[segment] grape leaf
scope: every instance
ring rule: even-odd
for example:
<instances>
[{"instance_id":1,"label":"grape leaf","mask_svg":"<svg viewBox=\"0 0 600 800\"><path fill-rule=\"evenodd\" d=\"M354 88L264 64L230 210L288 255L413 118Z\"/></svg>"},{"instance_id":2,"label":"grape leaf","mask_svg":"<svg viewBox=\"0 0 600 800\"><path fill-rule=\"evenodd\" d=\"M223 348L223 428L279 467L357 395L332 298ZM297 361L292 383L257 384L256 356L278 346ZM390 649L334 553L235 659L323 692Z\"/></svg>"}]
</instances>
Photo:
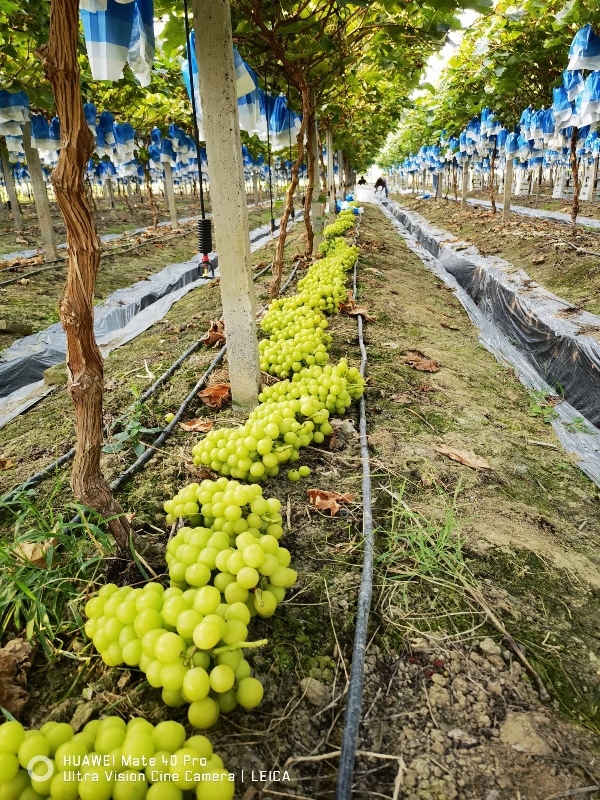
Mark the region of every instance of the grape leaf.
<instances>
[{"instance_id":1,"label":"grape leaf","mask_svg":"<svg viewBox=\"0 0 600 800\"><path fill-rule=\"evenodd\" d=\"M353 495L348 493L342 494L336 491L326 491L318 489L308 489L307 492L311 503L317 510L330 510L331 516L336 515L341 508L343 503L350 503L353 499Z\"/></svg>"},{"instance_id":2,"label":"grape leaf","mask_svg":"<svg viewBox=\"0 0 600 800\"><path fill-rule=\"evenodd\" d=\"M405 363L419 371L430 372L435 372L439 371L439 365L435 360L431 359L418 350L407 350L402 360Z\"/></svg>"},{"instance_id":3,"label":"grape leaf","mask_svg":"<svg viewBox=\"0 0 600 800\"><path fill-rule=\"evenodd\" d=\"M484 458L476 454L470 450L459 450L443 445L435 445L434 450L440 454L445 455L449 458L473 469L477 470L490 469L494 469L490 463Z\"/></svg>"},{"instance_id":4,"label":"grape leaf","mask_svg":"<svg viewBox=\"0 0 600 800\"><path fill-rule=\"evenodd\" d=\"M187 432L200 432L205 433L211 430L213 425L212 421L203 419L196 418L191 420L188 422L180 422L179 427L183 430Z\"/></svg>"},{"instance_id":5,"label":"grape leaf","mask_svg":"<svg viewBox=\"0 0 600 800\"><path fill-rule=\"evenodd\" d=\"M220 383L207 388L198 393L198 397L208 406L212 408L220 408L231 398L230 385L226 383Z\"/></svg>"}]
</instances>

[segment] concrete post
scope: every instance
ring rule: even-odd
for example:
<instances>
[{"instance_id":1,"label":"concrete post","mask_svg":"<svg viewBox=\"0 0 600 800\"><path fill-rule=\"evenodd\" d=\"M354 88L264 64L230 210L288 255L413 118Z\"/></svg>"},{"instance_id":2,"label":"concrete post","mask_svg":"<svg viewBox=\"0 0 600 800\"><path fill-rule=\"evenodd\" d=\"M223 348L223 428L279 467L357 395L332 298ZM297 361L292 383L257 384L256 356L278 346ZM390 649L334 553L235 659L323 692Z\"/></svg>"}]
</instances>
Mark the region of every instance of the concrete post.
<instances>
[{"instance_id":1,"label":"concrete post","mask_svg":"<svg viewBox=\"0 0 600 800\"><path fill-rule=\"evenodd\" d=\"M334 158L332 138L332 134L330 130L326 130L326 137L327 161L327 187L328 209L330 223L336 220L335 219L336 210L334 176Z\"/></svg>"},{"instance_id":2,"label":"concrete post","mask_svg":"<svg viewBox=\"0 0 600 800\"><path fill-rule=\"evenodd\" d=\"M172 229L174 230L178 229L178 218L173 185L172 172L172 166L169 160L163 163L164 175L164 184L165 194L169 211ZM244 197L245 195L245 186L244 188Z\"/></svg>"},{"instance_id":3,"label":"concrete post","mask_svg":"<svg viewBox=\"0 0 600 800\"><path fill-rule=\"evenodd\" d=\"M252 174L253 196L254 207L257 208L259 207L259 188L258 173L254 170Z\"/></svg>"},{"instance_id":4,"label":"concrete post","mask_svg":"<svg viewBox=\"0 0 600 800\"><path fill-rule=\"evenodd\" d=\"M461 197L461 208L466 210L467 204L467 191L469 176L469 163L466 158L463 162L462 176Z\"/></svg>"},{"instance_id":5,"label":"concrete post","mask_svg":"<svg viewBox=\"0 0 600 800\"><path fill-rule=\"evenodd\" d=\"M443 172L438 172L437 174L436 193L436 199L441 199L442 195L442 186Z\"/></svg>"},{"instance_id":6,"label":"concrete post","mask_svg":"<svg viewBox=\"0 0 600 800\"><path fill-rule=\"evenodd\" d=\"M256 326L256 307L252 274L247 203L246 199L234 69L230 0L192 0L193 19L196 36L196 51L207 154L211 172L211 198L220 273L220 287L228 350L229 379L234 407L249 410L257 405L261 379Z\"/></svg>"},{"instance_id":7,"label":"concrete post","mask_svg":"<svg viewBox=\"0 0 600 800\"><path fill-rule=\"evenodd\" d=\"M21 214L19 205L13 176L7 151L4 147L0 146L0 154L3 174L9 202L11 207L11 213L15 229L19 231L23 229Z\"/></svg>"},{"instance_id":8,"label":"concrete post","mask_svg":"<svg viewBox=\"0 0 600 800\"><path fill-rule=\"evenodd\" d=\"M513 173L513 168L514 160L512 155L506 157L506 166L504 180L503 209L502 215L503 219L503 222L507 222L510 217L511 209L510 210Z\"/></svg>"},{"instance_id":9,"label":"concrete post","mask_svg":"<svg viewBox=\"0 0 600 800\"><path fill-rule=\"evenodd\" d=\"M593 160L592 173L590 189L589 203L596 203L596 186L598 175L599 156L596 156Z\"/></svg>"},{"instance_id":10,"label":"concrete post","mask_svg":"<svg viewBox=\"0 0 600 800\"><path fill-rule=\"evenodd\" d=\"M23 124L23 146L29 171L40 231L46 256L52 260L58 259L54 229L52 223L50 207L41 163L37 149L31 146L30 122Z\"/></svg>"},{"instance_id":11,"label":"concrete post","mask_svg":"<svg viewBox=\"0 0 600 800\"><path fill-rule=\"evenodd\" d=\"M339 197L340 201L345 201L346 190L344 176L344 158L342 150L338 150L338 159Z\"/></svg>"},{"instance_id":12,"label":"concrete post","mask_svg":"<svg viewBox=\"0 0 600 800\"><path fill-rule=\"evenodd\" d=\"M322 205L317 199L320 194L319 165L318 137L317 120L315 114L315 127L314 134L310 136L307 145L313 154L315 161L315 169L313 195L313 201L311 204L311 219L314 236L314 240L313 245L315 250L318 250L318 246L323 240L322 232L323 228L323 212Z\"/></svg>"},{"instance_id":13,"label":"concrete post","mask_svg":"<svg viewBox=\"0 0 600 800\"><path fill-rule=\"evenodd\" d=\"M132 194L131 177L127 177L125 180L127 195L129 200L133 199L132 198Z\"/></svg>"}]
</instances>

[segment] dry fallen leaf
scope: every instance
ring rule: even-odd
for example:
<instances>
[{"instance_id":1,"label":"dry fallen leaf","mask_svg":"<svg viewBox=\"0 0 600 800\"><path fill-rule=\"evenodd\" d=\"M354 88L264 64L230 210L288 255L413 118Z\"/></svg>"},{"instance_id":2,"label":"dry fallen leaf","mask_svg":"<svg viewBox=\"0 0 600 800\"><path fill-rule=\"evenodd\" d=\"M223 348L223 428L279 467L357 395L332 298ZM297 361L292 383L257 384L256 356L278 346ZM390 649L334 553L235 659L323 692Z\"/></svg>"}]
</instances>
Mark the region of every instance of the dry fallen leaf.
<instances>
[{"instance_id":1,"label":"dry fallen leaf","mask_svg":"<svg viewBox=\"0 0 600 800\"><path fill-rule=\"evenodd\" d=\"M346 302L339 302L339 310L343 312L347 312L352 309L356 307L356 303L353 296L353 290L349 289L347 291L347 297Z\"/></svg>"},{"instance_id":2,"label":"dry fallen leaf","mask_svg":"<svg viewBox=\"0 0 600 800\"><path fill-rule=\"evenodd\" d=\"M394 402L402 404L409 404L415 401L414 400L409 393L400 393L392 395L390 399Z\"/></svg>"},{"instance_id":3,"label":"dry fallen leaf","mask_svg":"<svg viewBox=\"0 0 600 800\"><path fill-rule=\"evenodd\" d=\"M22 639L12 639L4 648L0 649L0 705L11 714L18 718L22 713L29 698L27 687L27 677L33 661L33 648Z\"/></svg>"},{"instance_id":4,"label":"dry fallen leaf","mask_svg":"<svg viewBox=\"0 0 600 800\"><path fill-rule=\"evenodd\" d=\"M419 371L428 372L435 372L439 371L439 365L435 360L431 359L418 350L407 350L404 357L401 360Z\"/></svg>"},{"instance_id":5,"label":"dry fallen leaf","mask_svg":"<svg viewBox=\"0 0 600 800\"><path fill-rule=\"evenodd\" d=\"M187 432L198 432L205 433L211 430L213 425L212 421L195 418L187 422L180 422L179 427L183 430Z\"/></svg>"},{"instance_id":6,"label":"dry fallen leaf","mask_svg":"<svg viewBox=\"0 0 600 800\"><path fill-rule=\"evenodd\" d=\"M363 307L358 307L358 306L348 311L348 315L355 316L360 316L367 321L371 322L376 321L376 317L369 314L367 310Z\"/></svg>"},{"instance_id":7,"label":"dry fallen leaf","mask_svg":"<svg viewBox=\"0 0 600 800\"><path fill-rule=\"evenodd\" d=\"M201 339L202 343L208 346L216 346L226 341L226 337L224 331L224 324L222 320L212 320L206 334Z\"/></svg>"},{"instance_id":8,"label":"dry fallen leaf","mask_svg":"<svg viewBox=\"0 0 600 800\"><path fill-rule=\"evenodd\" d=\"M231 395L230 390L230 385L226 383L220 383L209 387L198 393L198 397L208 406L212 408L221 408L227 400L229 400Z\"/></svg>"},{"instance_id":9,"label":"dry fallen leaf","mask_svg":"<svg viewBox=\"0 0 600 800\"><path fill-rule=\"evenodd\" d=\"M343 494L336 491L327 491L316 489L308 489L307 492L311 503L317 510L330 510L331 516L336 515L342 506L341 503L348 503L352 501L353 495L347 493Z\"/></svg>"},{"instance_id":10,"label":"dry fallen leaf","mask_svg":"<svg viewBox=\"0 0 600 800\"><path fill-rule=\"evenodd\" d=\"M451 459L471 468L477 470L490 469L494 469L490 463L484 458L476 454L470 450L459 450L443 445L435 445L434 450L440 454L445 455Z\"/></svg>"},{"instance_id":11,"label":"dry fallen leaf","mask_svg":"<svg viewBox=\"0 0 600 800\"><path fill-rule=\"evenodd\" d=\"M376 317L370 315L365 307L358 307L354 299L352 290L347 290L347 298L346 302L339 303L339 310L353 316L362 316L367 321L376 321Z\"/></svg>"},{"instance_id":12,"label":"dry fallen leaf","mask_svg":"<svg viewBox=\"0 0 600 800\"><path fill-rule=\"evenodd\" d=\"M188 472L202 480L206 479L213 480L217 480L219 476L217 473L203 465L196 465L191 462L186 462L185 467Z\"/></svg>"},{"instance_id":13,"label":"dry fallen leaf","mask_svg":"<svg viewBox=\"0 0 600 800\"><path fill-rule=\"evenodd\" d=\"M60 541L56 538L49 538L42 542L21 542L16 545L14 549L15 555L22 560L28 561L35 566L40 567L47 567L46 556L49 549L55 547Z\"/></svg>"},{"instance_id":14,"label":"dry fallen leaf","mask_svg":"<svg viewBox=\"0 0 600 800\"><path fill-rule=\"evenodd\" d=\"M0 471L8 470L9 469L15 466L15 464L10 458L6 457L0 457Z\"/></svg>"},{"instance_id":15,"label":"dry fallen leaf","mask_svg":"<svg viewBox=\"0 0 600 800\"><path fill-rule=\"evenodd\" d=\"M545 262L545 256L542 256L532 259L532 264L537 265L537 264L541 264Z\"/></svg>"},{"instance_id":16,"label":"dry fallen leaf","mask_svg":"<svg viewBox=\"0 0 600 800\"><path fill-rule=\"evenodd\" d=\"M459 331L461 329L457 326L455 326L445 322L441 322L440 325L445 328L455 331Z\"/></svg>"}]
</instances>

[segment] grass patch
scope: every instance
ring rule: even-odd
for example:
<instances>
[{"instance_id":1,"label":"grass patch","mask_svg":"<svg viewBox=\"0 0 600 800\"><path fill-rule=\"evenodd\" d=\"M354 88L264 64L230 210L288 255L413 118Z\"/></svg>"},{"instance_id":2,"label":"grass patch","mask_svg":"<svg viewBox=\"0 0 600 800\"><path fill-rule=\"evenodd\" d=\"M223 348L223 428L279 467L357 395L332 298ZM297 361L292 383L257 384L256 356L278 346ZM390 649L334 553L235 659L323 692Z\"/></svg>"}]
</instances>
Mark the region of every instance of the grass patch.
<instances>
[{"instance_id":1,"label":"grass patch","mask_svg":"<svg viewBox=\"0 0 600 800\"><path fill-rule=\"evenodd\" d=\"M20 634L24 633L28 641L39 644L48 658L54 658L62 649L67 639L84 625L80 610L82 601L98 577L112 548L111 541L104 529L106 521L90 510L76 503L69 503L58 513L54 508L55 497L61 490L60 482L56 482L53 490L42 507L37 505L34 490L20 494L11 501L0 499L0 513L12 530L12 537L6 536L0 539L0 634L4 637L7 633ZM73 524L69 521L78 514L81 521Z\"/></svg>"}]
</instances>

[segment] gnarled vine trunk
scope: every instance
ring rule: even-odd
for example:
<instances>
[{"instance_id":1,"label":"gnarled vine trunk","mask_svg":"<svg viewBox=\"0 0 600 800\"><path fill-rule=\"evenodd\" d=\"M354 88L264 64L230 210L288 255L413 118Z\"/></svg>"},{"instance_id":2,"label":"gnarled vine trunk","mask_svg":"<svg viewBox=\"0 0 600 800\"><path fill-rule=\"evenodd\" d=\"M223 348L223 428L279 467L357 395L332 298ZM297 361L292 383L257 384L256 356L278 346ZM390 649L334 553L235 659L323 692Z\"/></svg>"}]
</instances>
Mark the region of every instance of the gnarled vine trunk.
<instances>
[{"instance_id":1,"label":"gnarled vine trunk","mask_svg":"<svg viewBox=\"0 0 600 800\"><path fill-rule=\"evenodd\" d=\"M125 552L129 545L130 526L101 472L100 458L103 439L102 428L103 360L94 335L94 290L99 264L100 246L84 185L85 169L93 148L92 136L85 120L80 91L80 71L77 59L79 0L51 0L49 41L41 50L44 69L54 91L57 109L61 122L61 148L59 160L52 177L56 198L66 225L68 249L68 269L66 281L59 303L60 320L66 334L68 383L75 410L77 444L71 479L71 485L75 498L110 519L109 527L121 552Z\"/></svg>"},{"instance_id":2,"label":"gnarled vine trunk","mask_svg":"<svg viewBox=\"0 0 600 800\"><path fill-rule=\"evenodd\" d=\"M276 252L272 270L273 277L270 286L270 299L276 298L280 291L284 258L284 250L286 239L288 222L293 210L293 200L299 180L299 170L304 158L304 139L306 131L306 115L303 115L302 124L297 136L297 146L298 150L297 157L292 167L291 174L291 181L286 193L286 203L280 223L280 234L278 239ZM305 103L305 94L308 98L308 90L303 88L303 107Z\"/></svg>"},{"instance_id":3,"label":"gnarled vine trunk","mask_svg":"<svg viewBox=\"0 0 600 800\"><path fill-rule=\"evenodd\" d=\"M571 212L572 230L572 234L575 235L577 230L577 226L576 222L579 211L579 205L580 185L576 149L579 130L577 126L573 126L570 147L571 170L573 179L573 200Z\"/></svg>"}]
</instances>

